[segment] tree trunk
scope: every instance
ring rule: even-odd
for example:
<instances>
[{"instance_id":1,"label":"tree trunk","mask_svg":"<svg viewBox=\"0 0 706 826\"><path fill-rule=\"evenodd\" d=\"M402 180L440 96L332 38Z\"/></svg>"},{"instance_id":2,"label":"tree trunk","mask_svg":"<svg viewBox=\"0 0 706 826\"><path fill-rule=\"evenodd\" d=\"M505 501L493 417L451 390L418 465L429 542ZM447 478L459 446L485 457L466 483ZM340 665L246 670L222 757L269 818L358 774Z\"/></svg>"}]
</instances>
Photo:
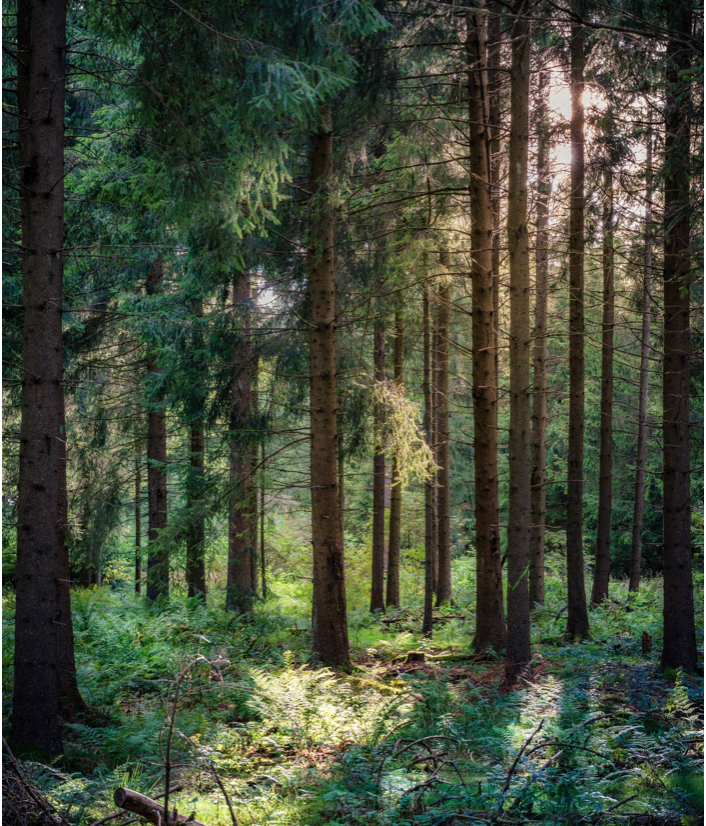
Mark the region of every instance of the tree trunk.
<instances>
[{"instance_id":1,"label":"tree trunk","mask_svg":"<svg viewBox=\"0 0 706 826\"><path fill-rule=\"evenodd\" d=\"M613 354L615 293L614 288L614 256L613 189L612 170L608 167L604 174L603 237L603 294L602 339L601 406L599 470L599 496L594 575L591 602L595 605L608 598L610 571L611 547L612 458L613 442L612 433L613 411ZM606 164L611 162L606 157Z\"/></svg>"},{"instance_id":2,"label":"tree trunk","mask_svg":"<svg viewBox=\"0 0 706 826\"><path fill-rule=\"evenodd\" d=\"M486 43L484 4L481 0L478 11L467 13L467 46L469 98L470 160L471 174L469 188L471 211L472 284L473 406L474 411L475 499L477 580L475 649L480 652L490 646L499 651L505 646L505 624L503 606L502 574L498 522L497 421L497 377L495 367L495 322L492 268L492 236L493 232L485 102L487 98Z\"/></svg>"},{"instance_id":3,"label":"tree trunk","mask_svg":"<svg viewBox=\"0 0 706 826\"><path fill-rule=\"evenodd\" d=\"M22 59L18 79L20 154L20 193L22 208L23 357L19 468L14 687L11 741L15 750L22 752L37 748L48 755L58 754L62 747L59 713L63 665L61 626L71 627L68 556L65 545L66 519L66 464L63 392L62 307L64 207L63 171L66 22L66 0L48 0L41 5L20 0L18 7L18 51Z\"/></svg>"},{"instance_id":4,"label":"tree trunk","mask_svg":"<svg viewBox=\"0 0 706 826\"><path fill-rule=\"evenodd\" d=\"M649 370L652 287L652 212L653 190L653 138L650 121L650 130L648 136L646 164L645 254L640 371L639 387L637 448L632 538L632 550L629 583L629 590L636 592L639 588L641 576L642 546L642 536L644 517L645 489L648 426L647 419Z\"/></svg>"},{"instance_id":5,"label":"tree trunk","mask_svg":"<svg viewBox=\"0 0 706 826\"><path fill-rule=\"evenodd\" d=\"M500 67L502 58L501 5L497 0L489 0L488 5L489 12L487 27L488 93L488 146L490 169L490 199L493 225L492 240L492 259L495 374L499 383L499 324L500 296L500 254L501 236L500 213L501 147L501 88L503 77ZM498 409L496 404L496 426Z\"/></svg>"},{"instance_id":6,"label":"tree trunk","mask_svg":"<svg viewBox=\"0 0 706 826\"><path fill-rule=\"evenodd\" d=\"M530 546L531 436L530 363L530 275L527 215L527 177L528 163L530 52L529 24L521 1L515 7L516 16L512 28L511 110L507 228L510 274L510 419L509 446L509 504L507 542L507 663L505 671L506 682L513 683L529 665L531 658L529 584Z\"/></svg>"},{"instance_id":7,"label":"tree trunk","mask_svg":"<svg viewBox=\"0 0 706 826\"><path fill-rule=\"evenodd\" d=\"M258 592L258 578L259 565L258 542L258 523L259 519L257 478L258 474L258 446L255 442L250 449L250 470L249 474L250 482L250 492L248 508L249 526L249 533L251 545L250 561L251 577L251 587L254 594ZM257 417L259 410L259 397L258 388L259 360L258 355L253 355L253 373L251 399L251 417Z\"/></svg>"},{"instance_id":8,"label":"tree trunk","mask_svg":"<svg viewBox=\"0 0 706 826\"><path fill-rule=\"evenodd\" d=\"M265 442L263 437L261 444L260 492L260 518L259 522L260 536L260 552L261 574L261 591L263 599L267 598L266 565L265 522Z\"/></svg>"},{"instance_id":9,"label":"tree trunk","mask_svg":"<svg viewBox=\"0 0 706 826\"><path fill-rule=\"evenodd\" d=\"M567 534L568 636L573 639L589 634L589 626L585 592L583 546L583 493L585 372L584 353L584 109L583 104L584 74L584 32L581 25L573 24L571 28L570 52L571 56L571 75L570 79L571 99L570 245L569 372L569 419L566 530Z\"/></svg>"},{"instance_id":10,"label":"tree trunk","mask_svg":"<svg viewBox=\"0 0 706 826\"><path fill-rule=\"evenodd\" d=\"M544 605L545 599L544 570L546 502L546 437L547 415L547 354L548 314L548 235L549 201L551 193L551 178L549 172L549 130L547 120L546 92L549 84L549 74L543 71L539 76L539 103L537 109L538 133L537 164L536 229L536 289L533 336L534 340L532 427L531 525L530 534L530 605Z\"/></svg>"},{"instance_id":11,"label":"tree trunk","mask_svg":"<svg viewBox=\"0 0 706 826\"><path fill-rule=\"evenodd\" d=\"M430 474L429 478L425 481L425 509L424 608L422 634L426 637L431 638L433 631L434 562L435 553L434 544L434 476ZM429 287L425 283L423 297L423 363L424 431L427 444L431 449L433 440L432 423L431 336Z\"/></svg>"},{"instance_id":12,"label":"tree trunk","mask_svg":"<svg viewBox=\"0 0 706 826\"><path fill-rule=\"evenodd\" d=\"M401 541L402 499L402 489L399 480L399 470L397 457L393 457L392 464L392 478L390 508L387 581L386 600L387 606L393 606L398 607L400 603L400 563ZM404 393L404 322L402 293L398 292L395 319L394 352L393 358L395 383Z\"/></svg>"},{"instance_id":13,"label":"tree trunk","mask_svg":"<svg viewBox=\"0 0 706 826\"><path fill-rule=\"evenodd\" d=\"M693 591L690 510L689 376L690 372L690 168L690 80L681 76L690 66L690 49L677 39L670 39L667 46L665 119L664 276L663 447L663 517L664 637L661 668L682 668L689 673L695 671L697 663ZM686 0L676 0L668 6L668 28L689 37L691 29L691 4Z\"/></svg>"},{"instance_id":14,"label":"tree trunk","mask_svg":"<svg viewBox=\"0 0 706 826\"><path fill-rule=\"evenodd\" d=\"M385 490L386 462L383 450L384 446L380 441L382 411L379 405L375 405L374 418L375 444L373 462L373 506L372 529L372 560L370 612L384 611L385 537ZM382 383L385 379L385 342L382 318L377 318L374 324L374 380ZM382 312L378 306L378 313Z\"/></svg>"},{"instance_id":15,"label":"tree trunk","mask_svg":"<svg viewBox=\"0 0 706 826\"><path fill-rule=\"evenodd\" d=\"M190 427L190 471L187 490L187 507L189 523L186 546L186 572L189 597L199 597L205 601L206 595L205 545L205 528L204 499L205 493L204 454L205 448L204 425L203 419L199 417L192 420Z\"/></svg>"},{"instance_id":16,"label":"tree trunk","mask_svg":"<svg viewBox=\"0 0 706 826\"><path fill-rule=\"evenodd\" d=\"M235 279L233 286L233 301L234 315L239 325L239 339L234 355L231 397L231 432L229 526L229 542L226 610L244 614L251 614L253 597L251 564L252 542L249 509L251 502L250 434L249 429L251 405L252 354L249 304L251 295L250 277L248 272Z\"/></svg>"},{"instance_id":17,"label":"tree trunk","mask_svg":"<svg viewBox=\"0 0 706 826\"><path fill-rule=\"evenodd\" d=\"M344 559L338 502L337 453L336 332L334 238L334 208L332 203L333 143L331 111L324 109L320 130L311 136L308 189L312 193L307 251L310 363L310 409L313 569L313 650L324 664L350 667L346 607Z\"/></svg>"},{"instance_id":18,"label":"tree trunk","mask_svg":"<svg viewBox=\"0 0 706 826\"><path fill-rule=\"evenodd\" d=\"M135 461L135 490L134 507L135 529L135 594L141 594L142 578L142 514L141 510L142 506L141 495L142 473L141 460L140 456L136 454Z\"/></svg>"},{"instance_id":19,"label":"tree trunk","mask_svg":"<svg viewBox=\"0 0 706 826\"><path fill-rule=\"evenodd\" d=\"M430 351L431 425L431 446L436 464L438 460L439 431L438 412L438 406L439 398L438 393L439 371L438 359L439 355L439 336L438 331L439 313L438 290L435 282L430 291L430 320L431 328ZM433 521L432 525L433 549L433 591L436 596L438 590L439 568L439 523L438 500L438 480L435 472L432 487L432 513Z\"/></svg>"},{"instance_id":20,"label":"tree trunk","mask_svg":"<svg viewBox=\"0 0 706 826\"><path fill-rule=\"evenodd\" d=\"M148 415L148 446L147 450L148 470L148 547L147 596L151 601L161 597L166 599L169 594L169 550L160 540L160 533L167 527L167 438L166 415L159 405L151 400ZM147 295L154 295L158 289L163 276L163 262L161 256L153 264L147 277ZM148 379L158 373L157 359L154 352L150 352L147 362Z\"/></svg>"},{"instance_id":21,"label":"tree trunk","mask_svg":"<svg viewBox=\"0 0 706 826\"><path fill-rule=\"evenodd\" d=\"M437 409L437 442L436 459L438 467L436 481L437 495L438 543L438 574L436 596L436 606L451 602L452 596L451 568L450 524L449 434L449 336L450 288L447 284L438 291L438 336L436 345L437 359L437 383L436 387ZM443 266L448 266L448 256L442 255Z\"/></svg>"}]
</instances>

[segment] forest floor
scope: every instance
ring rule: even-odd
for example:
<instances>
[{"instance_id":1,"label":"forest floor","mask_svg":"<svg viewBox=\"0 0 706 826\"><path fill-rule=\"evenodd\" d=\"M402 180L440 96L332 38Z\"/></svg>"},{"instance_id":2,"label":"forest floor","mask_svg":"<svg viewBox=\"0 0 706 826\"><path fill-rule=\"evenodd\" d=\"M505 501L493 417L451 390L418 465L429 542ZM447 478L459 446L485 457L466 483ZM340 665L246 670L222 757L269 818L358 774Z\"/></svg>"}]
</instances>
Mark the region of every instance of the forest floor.
<instances>
[{"instance_id":1,"label":"forest floor","mask_svg":"<svg viewBox=\"0 0 706 826\"><path fill-rule=\"evenodd\" d=\"M270 598L259 603L250 623L212 606L176 596L167 607L150 607L124 587L81 590L74 593L77 669L88 712L65 726L65 754L50 765L26 762L23 770L71 824L90 824L113 811L112 792L121 784L153 796L164 790L165 761L176 683L181 682L171 745L171 779L184 787L170 799L180 810L211 826L368 826L447 826L478 823L592 823L695 824L703 821L703 679L696 676L657 672L661 627L661 580L649 580L629 602L624 583L613 584L613 600L591 611L592 639L570 645L562 636L565 619L561 580L549 579L547 606L534 614L532 677L512 692L502 688L502 657L472 657L473 609L461 599L445 613L457 616L436 622L434 641L422 641L417 610L376 618L352 609L350 624L354 668L351 674L333 673L311 661L306 602L297 583L274 581ZM11 709L13 594L4 593L4 723ZM651 652L643 653L643 632L654 640ZM697 606L704 602L698 581Z\"/></svg>"}]
</instances>

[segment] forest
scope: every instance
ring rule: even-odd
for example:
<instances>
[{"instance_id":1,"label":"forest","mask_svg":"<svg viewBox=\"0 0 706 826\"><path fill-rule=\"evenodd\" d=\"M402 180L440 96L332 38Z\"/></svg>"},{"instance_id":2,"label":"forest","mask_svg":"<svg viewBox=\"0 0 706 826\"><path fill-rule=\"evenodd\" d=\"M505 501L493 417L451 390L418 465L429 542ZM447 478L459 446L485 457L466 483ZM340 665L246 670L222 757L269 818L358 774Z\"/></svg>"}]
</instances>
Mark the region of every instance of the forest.
<instances>
[{"instance_id":1,"label":"forest","mask_svg":"<svg viewBox=\"0 0 706 826\"><path fill-rule=\"evenodd\" d=\"M703 432L703 2L693 0L3 0L3 127L2 782L4 826L205 826L436 826L554 824L696 826L703 818Z\"/></svg>"}]
</instances>

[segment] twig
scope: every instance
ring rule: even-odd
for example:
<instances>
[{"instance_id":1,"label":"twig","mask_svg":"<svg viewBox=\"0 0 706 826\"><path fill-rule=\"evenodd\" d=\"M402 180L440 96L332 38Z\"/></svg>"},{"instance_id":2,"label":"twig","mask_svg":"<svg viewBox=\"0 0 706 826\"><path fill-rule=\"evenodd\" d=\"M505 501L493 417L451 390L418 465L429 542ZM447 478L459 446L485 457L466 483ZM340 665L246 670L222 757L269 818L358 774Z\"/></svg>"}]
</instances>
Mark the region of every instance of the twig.
<instances>
[{"instance_id":1,"label":"twig","mask_svg":"<svg viewBox=\"0 0 706 826\"><path fill-rule=\"evenodd\" d=\"M542 729L544 721L543 717L539 724L522 746L513 763L508 773L507 778L500 794L505 795L510 786L511 780L516 768L526 749L536 735Z\"/></svg>"}]
</instances>

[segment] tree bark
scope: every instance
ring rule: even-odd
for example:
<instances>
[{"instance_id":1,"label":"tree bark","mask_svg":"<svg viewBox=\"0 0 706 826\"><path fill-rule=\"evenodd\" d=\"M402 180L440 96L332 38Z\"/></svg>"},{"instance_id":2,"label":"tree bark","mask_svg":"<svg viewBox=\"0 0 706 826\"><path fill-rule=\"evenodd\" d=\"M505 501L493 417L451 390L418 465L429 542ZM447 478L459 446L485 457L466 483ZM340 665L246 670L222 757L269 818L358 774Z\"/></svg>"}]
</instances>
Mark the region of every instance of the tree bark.
<instances>
[{"instance_id":1,"label":"tree bark","mask_svg":"<svg viewBox=\"0 0 706 826\"><path fill-rule=\"evenodd\" d=\"M591 602L595 605L608 598L610 571L611 547L612 473L613 427L613 354L615 293L614 288L614 245L613 190L612 169L607 167L604 174L603 235L603 293L602 338L601 407L599 469L599 496L594 575Z\"/></svg>"},{"instance_id":2,"label":"tree bark","mask_svg":"<svg viewBox=\"0 0 706 826\"><path fill-rule=\"evenodd\" d=\"M529 24L521 1L514 6L516 15L512 28L511 107L507 229L510 273L510 421L509 444L509 502L507 544L507 659L505 679L512 684L531 662L529 583L530 552L531 432L530 366L530 283L529 242L527 220L527 190L529 119L530 46Z\"/></svg>"},{"instance_id":3,"label":"tree bark","mask_svg":"<svg viewBox=\"0 0 706 826\"><path fill-rule=\"evenodd\" d=\"M387 579L386 588L386 602L388 606L400 606L400 565L401 543L402 491L397 457L393 457L392 464L392 477L390 508ZM404 321L402 292L398 292L396 309L393 359L395 384L404 392Z\"/></svg>"},{"instance_id":4,"label":"tree bark","mask_svg":"<svg viewBox=\"0 0 706 826\"><path fill-rule=\"evenodd\" d=\"M641 577L642 547L642 538L644 515L648 425L647 418L649 371L652 286L652 213L653 191L653 138L650 121L646 159L645 252L640 370L639 387L637 448L632 538L632 547L629 584L629 591L638 591Z\"/></svg>"},{"instance_id":5,"label":"tree bark","mask_svg":"<svg viewBox=\"0 0 706 826\"><path fill-rule=\"evenodd\" d=\"M166 414L159 404L151 400L148 415L148 446L147 450L148 470L148 545L147 598L154 601L159 598L169 598L169 550L160 540L160 533L167 527L167 437ZM159 288L163 275L163 262L160 255L154 262L149 272L147 280L147 295L154 295ZM150 351L147 362L148 381L159 372L156 354Z\"/></svg>"},{"instance_id":6,"label":"tree bark","mask_svg":"<svg viewBox=\"0 0 706 826\"><path fill-rule=\"evenodd\" d=\"M492 240L492 259L494 334L494 350L495 372L498 383L500 374L499 363L500 261L501 232L500 217L501 143L501 129L502 121L501 98L502 73L500 69L502 57L501 6L497 0L489 0L488 5L487 41L488 81L488 148L490 167L490 199L493 225ZM498 410L496 404L496 427Z\"/></svg>"},{"instance_id":7,"label":"tree bark","mask_svg":"<svg viewBox=\"0 0 706 826\"><path fill-rule=\"evenodd\" d=\"M386 460L383 452L384 446L381 442L382 412L380 405L376 404L373 412L374 420L375 441L373 463L373 506L372 529L372 559L370 612L384 611L385 545L385 492ZM385 378L385 340L383 322L381 318L376 318L374 325L374 382L383 382ZM379 305L376 312L381 313Z\"/></svg>"},{"instance_id":8,"label":"tree bark","mask_svg":"<svg viewBox=\"0 0 706 826\"><path fill-rule=\"evenodd\" d=\"M340 517L338 504L337 453L336 332L335 270L334 251L334 209L331 199L333 164L333 135L330 109L324 109L319 131L311 135L308 190L312 193L307 251L310 363L310 410L313 570L313 649L323 664L350 667L345 590L344 552L340 529Z\"/></svg>"},{"instance_id":9,"label":"tree bark","mask_svg":"<svg viewBox=\"0 0 706 826\"><path fill-rule=\"evenodd\" d=\"M258 578L259 565L258 542L258 525L259 519L257 478L258 474L258 446L255 442L250 449L250 493L248 506L249 532L251 547L250 559L251 579L251 587L254 594L258 592ZM259 357L254 353L253 358L253 370L251 400L251 418L257 417L259 409L258 376L259 372Z\"/></svg>"},{"instance_id":10,"label":"tree bark","mask_svg":"<svg viewBox=\"0 0 706 826\"><path fill-rule=\"evenodd\" d=\"M261 442L260 492L260 518L259 522L260 540L261 587L263 600L267 598L266 563L265 528L265 444L264 437Z\"/></svg>"},{"instance_id":11,"label":"tree bark","mask_svg":"<svg viewBox=\"0 0 706 826\"><path fill-rule=\"evenodd\" d=\"M226 610L244 614L252 613L253 594L251 560L252 552L251 522L248 514L251 501L250 433L252 358L249 302L251 296L250 277L248 272L235 279L233 286L233 305L236 322L239 326L239 340L234 353L231 399L231 435L230 476L231 492L229 506L229 542Z\"/></svg>"},{"instance_id":12,"label":"tree bark","mask_svg":"<svg viewBox=\"0 0 706 826\"><path fill-rule=\"evenodd\" d=\"M452 601L451 567L450 522L449 434L449 339L450 287L444 284L438 292L438 335L436 344L437 360L437 383L436 388L437 410L437 440L436 459L438 467L436 479L437 497L438 545L438 574L436 596L436 607ZM448 266L448 255L442 255L442 265Z\"/></svg>"},{"instance_id":13,"label":"tree bark","mask_svg":"<svg viewBox=\"0 0 706 826\"><path fill-rule=\"evenodd\" d=\"M142 503L141 499L142 495L141 489L142 477L141 457L136 454L135 461L135 490L134 507L135 529L135 581L134 585L136 594L141 594L142 578Z\"/></svg>"},{"instance_id":14,"label":"tree bark","mask_svg":"<svg viewBox=\"0 0 706 826\"><path fill-rule=\"evenodd\" d=\"M569 374L569 418L566 531L567 535L567 562L568 608L567 635L572 639L588 635L589 625L585 593L583 543L583 494L585 373L584 348L584 110L583 100L584 80L584 32L581 24L572 24L570 41L571 73L570 81L571 99L570 243Z\"/></svg>"},{"instance_id":15,"label":"tree bark","mask_svg":"<svg viewBox=\"0 0 706 826\"><path fill-rule=\"evenodd\" d=\"M199 417L192 420L190 427L190 472L187 490L187 507L189 523L186 545L186 569L188 592L189 597L200 597L204 602L206 597L205 538L204 489L205 481L204 464L205 442L203 418Z\"/></svg>"},{"instance_id":16,"label":"tree bark","mask_svg":"<svg viewBox=\"0 0 706 826\"><path fill-rule=\"evenodd\" d=\"M539 76L539 101L537 109L538 132L536 218L536 251L535 255L536 287L533 336L534 340L533 367L531 507L530 552L530 605L544 605L545 599L544 566L545 546L546 491L547 367L548 301L548 254L549 238L548 234L549 202L551 194L551 178L549 172L549 135L546 93L549 83L548 73L542 72Z\"/></svg>"},{"instance_id":17,"label":"tree bark","mask_svg":"<svg viewBox=\"0 0 706 826\"><path fill-rule=\"evenodd\" d=\"M697 659L692 575L689 408L690 340L690 119L690 80L681 74L690 68L690 49L677 39L670 39L667 46L665 119L664 274L663 447L663 560L664 598L663 609L664 635L661 668L682 668L688 672L696 671ZM688 36L691 31L691 4L686 0L676 0L668 6L668 28Z\"/></svg>"},{"instance_id":18,"label":"tree bark","mask_svg":"<svg viewBox=\"0 0 706 826\"><path fill-rule=\"evenodd\" d=\"M18 7L18 110L22 246L23 326L23 354L19 468L14 687L11 741L16 752L38 749L48 755L58 754L62 747L59 712L67 654L65 644L72 641L68 556L65 543L66 523L66 464L63 386L62 310L63 290L64 185L63 180L66 22L66 0L48 0L42 4L20 0Z\"/></svg>"},{"instance_id":19,"label":"tree bark","mask_svg":"<svg viewBox=\"0 0 706 826\"><path fill-rule=\"evenodd\" d=\"M425 637L431 638L433 633L434 560L435 555L434 542L434 476L430 474L429 478L425 481L425 510L424 607L422 633ZM424 400L423 425L427 444L431 449L433 440L432 421L431 342L431 335L429 286L425 284L423 290L423 394Z\"/></svg>"},{"instance_id":20,"label":"tree bark","mask_svg":"<svg viewBox=\"0 0 706 826\"><path fill-rule=\"evenodd\" d=\"M470 137L470 161L471 175L469 185L471 217L472 279L473 408L474 412L475 500L477 579L475 650L482 651L490 646L499 651L505 646L505 628L498 518L497 424L497 377L495 367L495 322L492 268L492 239L493 229L486 122L487 66L484 4L481 0L477 11L467 13L467 43Z\"/></svg>"}]
</instances>

